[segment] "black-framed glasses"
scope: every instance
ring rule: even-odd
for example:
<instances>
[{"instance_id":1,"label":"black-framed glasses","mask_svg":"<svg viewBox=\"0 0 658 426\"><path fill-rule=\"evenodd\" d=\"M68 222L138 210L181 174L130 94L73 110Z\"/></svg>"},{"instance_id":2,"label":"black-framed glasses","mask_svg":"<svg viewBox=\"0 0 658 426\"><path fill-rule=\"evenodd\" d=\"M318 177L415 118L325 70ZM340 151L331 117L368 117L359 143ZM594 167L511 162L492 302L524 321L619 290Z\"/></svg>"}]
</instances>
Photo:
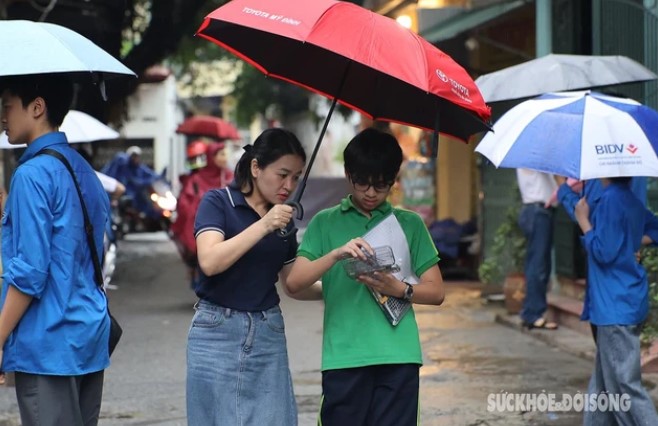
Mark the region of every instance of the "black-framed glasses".
<instances>
[{"instance_id":1,"label":"black-framed glasses","mask_svg":"<svg viewBox=\"0 0 658 426\"><path fill-rule=\"evenodd\" d=\"M366 192L372 187L376 192L380 193L384 193L388 192L391 188L395 182L384 182L382 181L373 183L367 182L358 182L352 181L352 186L353 184L354 189L360 192Z\"/></svg>"}]
</instances>

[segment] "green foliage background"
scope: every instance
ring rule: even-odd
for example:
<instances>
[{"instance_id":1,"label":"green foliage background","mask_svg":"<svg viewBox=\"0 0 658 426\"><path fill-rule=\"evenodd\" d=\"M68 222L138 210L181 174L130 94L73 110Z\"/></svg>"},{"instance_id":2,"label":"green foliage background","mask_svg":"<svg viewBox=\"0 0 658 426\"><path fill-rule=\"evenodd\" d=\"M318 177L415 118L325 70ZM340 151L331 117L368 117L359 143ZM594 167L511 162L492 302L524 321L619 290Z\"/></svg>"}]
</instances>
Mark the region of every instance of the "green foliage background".
<instances>
[{"instance_id":1,"label":"green foliage background","mask_svg":"<svg viewBox=\"0 0 658 426\"><path fill-rule=\"evenodd\" d=\"M658 337L658 247L645 247L642 251L641 261L647 272L649 284L649 313L641 334L641 342L645 345L649 344Z\"/></svg>"},{"instance_id":2,"label":"green foliage background","mask_svg":"<svg viewBox=\"0 0 658 426\"><path fill-rule=\"evenodd\" d=\"M526 240L524 235L518 225L518 219L521 206L520 197L518 188L514 185L514 203L507 209L503 220L495 232L492 245L488 255L484 260L478 269L478 273L480 281L485 284L502 284L505 276L511 273L522 273L524 269L524 265L526 250Z\"/></svg>"},{"instance_id":3,"label":"green foliage background","mask_svg":"<svg viewBox=\"0 0 658 426\"><path fill-rule=\"evenodd\" d=\"M232 54L212 42L190 35L183 37L176 52L170 57L170 61L178 76L191 72L190 65L194 62L208 62L220 59L233 62L242 70L235 81L233 95L237 101L236 119L238 126L248 126L257 114L265 115L268 108L277 111L280 120L284 120L288 117L302 113L309 112L309 118L317 123L323 118L310 113L309 108L309 98L311 92L289 83L273 78L267 77L254 67L242 61ZM226 2L226 0L209 0L197 15L196 20L200 24L208 13ZM339 105L335 111L345 117L351 114L351 109ZM363 1L359 0L351 0L351 2L362 6Z\"/></svg>"}]
</instances>

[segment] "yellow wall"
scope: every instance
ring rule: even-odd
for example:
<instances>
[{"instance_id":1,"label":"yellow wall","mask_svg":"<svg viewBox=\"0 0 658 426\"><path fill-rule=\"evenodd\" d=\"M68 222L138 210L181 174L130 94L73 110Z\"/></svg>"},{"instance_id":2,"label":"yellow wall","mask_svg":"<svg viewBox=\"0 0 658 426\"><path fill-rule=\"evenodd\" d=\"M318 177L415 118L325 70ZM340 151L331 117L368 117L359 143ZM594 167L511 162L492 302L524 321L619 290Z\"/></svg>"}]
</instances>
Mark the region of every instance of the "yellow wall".
<instances>
[{"instance_id":1,"label":"yellow wall","mask_svg":"<svg viewBox=\"0 0 658 426\"><path fill-rule=\"evenodd\" d=\"M474 210L474 195L473 191L475 178L473 158L473 148L465 143L453 139L441 137L439 144L439 153L437 163L436 183L437 191L437 219L453 218L456 222L465 222L472 218Z\"/></svg>"}]
</instances>

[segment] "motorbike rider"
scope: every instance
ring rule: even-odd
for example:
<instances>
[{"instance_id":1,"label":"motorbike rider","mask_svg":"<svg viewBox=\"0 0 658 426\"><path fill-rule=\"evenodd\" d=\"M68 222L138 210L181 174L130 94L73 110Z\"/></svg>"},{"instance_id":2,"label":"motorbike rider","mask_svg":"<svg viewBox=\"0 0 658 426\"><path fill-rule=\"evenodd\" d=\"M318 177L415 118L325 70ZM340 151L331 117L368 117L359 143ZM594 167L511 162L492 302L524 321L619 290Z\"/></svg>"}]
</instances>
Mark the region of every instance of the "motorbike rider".
<instances>
[{"instance_id":1,"label":"motorbike rider","mask_svg":"<svg viewBox=\"0 0 658 426\"><path fill-rule=\"evenodd\" d=\"M138 211L148 216L153 216L156 214L153 210L152 203L148 197L148 187L156 180L161 177L154 170L141 162L142 149L137 146L131 146L124 152L117 153L111 162L104 166L101 172L116 179L124 185L126 190L125 195L131 198L133 207Z\"/></svg>"},{"instance_id":2,"label":"motorbike rider","mask_svg":"<svg viewBox=\"0 0 658 426\"><path fill-rule=\"evenodd\" d=\"M182 187L177 204L177 217L171 228L171 236L177 246L183 260L188 267L192 285L196 277L197 271L196 243L193 232L195 217L198 206L204 194L211 189L226 187L233 179L233 172L227 168L227 157L225 144L216 142L193 141L187 148L188 165L196 165L201 164L200 157L206 157L206 163L204 167L192 170L190 174L181 178Z\"/></svg>"},{"instance_id":3,"label":"motorbike rider","mask_svg":"<svg viewBox=\"0 0 658 426\"><path fill-rule=\"evenodd\" d=\"M115 202L125 193L126 189L123 184L113 177L95 170L94 171L101 182L105 191L108 193L111 203ZM93 151L90 143L75 144L74 148L94 169L93 155Z\"/></svg>"}]
</instances>

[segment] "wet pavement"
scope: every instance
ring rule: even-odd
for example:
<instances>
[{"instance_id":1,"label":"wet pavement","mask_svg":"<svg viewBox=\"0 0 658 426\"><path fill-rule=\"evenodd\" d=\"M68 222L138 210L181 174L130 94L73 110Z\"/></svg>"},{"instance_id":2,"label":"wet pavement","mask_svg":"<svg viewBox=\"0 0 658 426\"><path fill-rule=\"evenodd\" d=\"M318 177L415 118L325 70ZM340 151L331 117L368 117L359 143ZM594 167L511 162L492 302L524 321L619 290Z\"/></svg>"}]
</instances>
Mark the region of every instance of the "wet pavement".
<instances>
[{"instance_id":1,"label":"wet pavement","mask_svg":"<svg viewBox=\"0 0 658 426\"><path fill-rule=\"evenodd\" d=\"M422 306L416 308L426 362L421 371L421 424L430 426L470 425L575 425L580 423L581 415L577 413L507 412L488 412L488 395L499 393L539 393L573 394L586 389L590 368L589 362L551 347L533 337L495 322L495 316L501 309L483 306L478 285L461 283L448 283L449 290L444 305L438 308Z\"/></svg>"},{"instance_id":2,"label":"wet pavement","mask_svg":"<svg viewBox=\"0 0 658 426\"><path fill-rule=\"evenodd\" d=\"M569 401L577 401L586 391L592 367L595 347L590 337L565 328L554 331L546 330L522 330L517 316L508 315L502 305L492 305L480 298L480 283L454 282L448 284L446 302L439 308L415 306L426 360L421 370L421 424L431 426L463 425L468 426L495 426L540 425L569 426L582 424L582 409L550 410L538 403L538 408L530 409L522 406L506 409L500 400L507 401L511 395L534 394L539 401L554 397L558 403L565 394ZM658 402L658 374L642 376L654 402ZM521 398L521 403L529 401Z\"/></svg>"},{"instance_id":3,"label":"wet pavement","mask_svg":"<svg viewBox=\"0 0 658 426\"><path fill-rule=\"evenodd\" d=\"M508 412L488 411L488 400L498 393L537 393L574 394L585 391L592 362L549 345L530 334L496 322L496 315L501 315L502 307L483 304L478 283L447 283L448 291L446 302L442 307L415 306L423 344L425 365L421 369L421 424L429 426L457 426L576 425L581 424L581 414L576 412L558 413L512 411ZM121 244L115 283L120 287L110 293L112 311L124 328L124 337L112 359L112 365L107 371L100 426L139 425L185 426L185 344L195 298L188 287L185 272L173 245L164 234L133 235ZM321 391L320 362L323 306L321 302L298 302L283 297L282 308L285 316L290 360L298 403L300 426L315 426ZM0 387L0 426L19 424L13 389Z\"/></svg>"}]
</instances>

